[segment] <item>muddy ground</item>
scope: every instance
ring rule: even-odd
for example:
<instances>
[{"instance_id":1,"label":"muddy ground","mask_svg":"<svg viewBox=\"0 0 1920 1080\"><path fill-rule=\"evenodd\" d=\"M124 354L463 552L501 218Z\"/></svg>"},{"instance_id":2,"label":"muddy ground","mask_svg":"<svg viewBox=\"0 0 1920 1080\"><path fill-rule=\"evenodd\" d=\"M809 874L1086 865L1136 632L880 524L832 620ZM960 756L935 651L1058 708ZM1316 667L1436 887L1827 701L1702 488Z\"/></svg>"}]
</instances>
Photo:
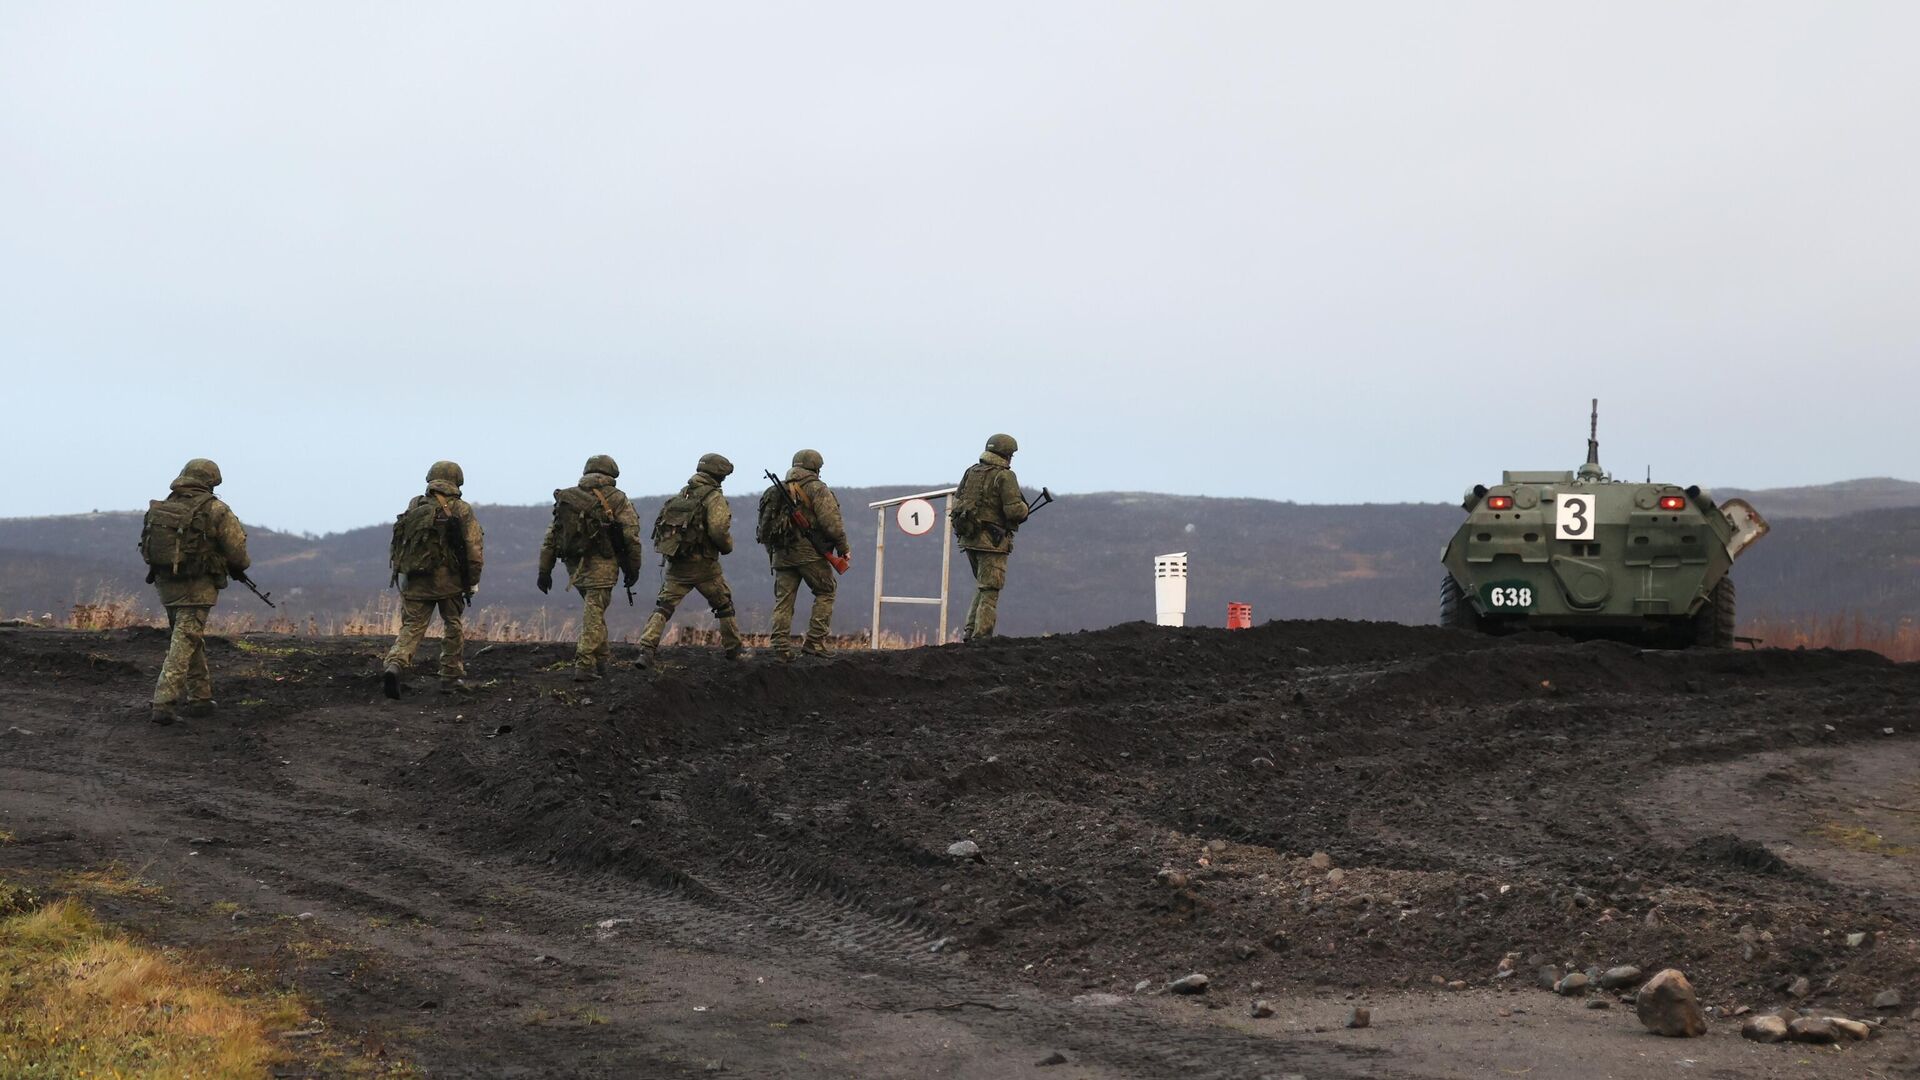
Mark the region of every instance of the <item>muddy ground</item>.
<instances>
[{"instance_id":1,"label":"muddy ground","mask_svg":"<svg viewBox=\"0 0 1920 1080\"><path fill-rule=\"evenodd\" d=\"M708 650L666 650L661 667L581 688L560 670L566 647L498 644L471 658L471 691L443 696L424 678L397 704L379 696L376 640L254 637L212 643L219 715L159 729L143 708L165 644L161 632L0 630L0 830L0 874L56 890L59 871L117 865L159 892L93 900L137 931L303 990L348 1058L314 1052L297 1036L285 1075L335 1075L373 1060L409 1062L426 1076L1131 1077L1843 1077L1920 1075L1920 950L1915 943L1920 851L1920 670L1864 654L1762 651L1669 653L1535 636L1498 640L1382 623L1296 622L1236 633L1147 627L800 662L728 664ZM1600 1010L1537 988L1536 966L1684 968L1716 1014L1708 1037L1674 1041L1645 1034L1622 1001ZM1887 1019L1885 1037L1835 1049L1741 1041L1734 1010L1776 1007L1804 976L1812 1009ZM1168 981L1199 971L1212 979L1204 995L1167 994ZM1371 1028L1342 1026L1354 1005L1373 1009ZM1907 1005L1875 1011L1870 999L1892 988Z\"/></svg>"}]
</instances>

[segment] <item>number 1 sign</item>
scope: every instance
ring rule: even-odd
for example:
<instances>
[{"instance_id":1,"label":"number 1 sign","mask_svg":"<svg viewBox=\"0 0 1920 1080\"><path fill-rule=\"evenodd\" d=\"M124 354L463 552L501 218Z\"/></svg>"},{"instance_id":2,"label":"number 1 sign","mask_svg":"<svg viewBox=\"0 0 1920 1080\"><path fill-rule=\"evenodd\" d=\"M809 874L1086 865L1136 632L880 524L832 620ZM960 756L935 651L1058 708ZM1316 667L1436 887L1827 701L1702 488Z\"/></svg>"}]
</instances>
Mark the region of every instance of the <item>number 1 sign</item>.
<instances>
[{"instance_id":1,"label":"number 1 sign","mask_svg":"<svg viewBox=\"0 0 1920 1080\"><path fill-rule=\"evenodd\" d=\"M935 509L930 501L922 498L913 498L899 504L896 513L896 520L899 526L905 533L915 536L923 535L931 531L936 523L937 517Z\"/></svg>"}]
</instances>

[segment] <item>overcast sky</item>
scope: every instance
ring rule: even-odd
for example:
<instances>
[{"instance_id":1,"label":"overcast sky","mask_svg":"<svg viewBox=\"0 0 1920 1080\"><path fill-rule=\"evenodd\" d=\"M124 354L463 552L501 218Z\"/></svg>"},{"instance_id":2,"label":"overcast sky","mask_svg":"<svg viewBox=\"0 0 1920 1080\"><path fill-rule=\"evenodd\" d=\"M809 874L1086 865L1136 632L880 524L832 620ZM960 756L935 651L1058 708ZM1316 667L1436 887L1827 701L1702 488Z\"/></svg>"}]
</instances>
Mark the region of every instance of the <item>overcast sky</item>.
<instances>
[{"instance_id":1,"label":"overcast sky","mask_svg":"<svg viewBox=\"0 0 1920 1080\"><path fill-rule=\"evenodd\" d=\"M228 498L249 522L323 532L390 519L439 456L462 461L476 502L541 502L595 451L618 456L629 491L669 491L712 449L753 473L814 445L838 484L950 482L998 429L1019 437L1022 480L1066 491L1127 489L1324 501L1449 500L1504 468L1570 468L1581 458L1588 397L1603 398L1603 459L1618 472L1747 487L1919 473L1916 424L1920 7L1907 3L1006 3L934 4L38 3L0 3L0 362L5 365L0 517L143 506L195 454L221 462Z\"/></svg>"}]
</instances>

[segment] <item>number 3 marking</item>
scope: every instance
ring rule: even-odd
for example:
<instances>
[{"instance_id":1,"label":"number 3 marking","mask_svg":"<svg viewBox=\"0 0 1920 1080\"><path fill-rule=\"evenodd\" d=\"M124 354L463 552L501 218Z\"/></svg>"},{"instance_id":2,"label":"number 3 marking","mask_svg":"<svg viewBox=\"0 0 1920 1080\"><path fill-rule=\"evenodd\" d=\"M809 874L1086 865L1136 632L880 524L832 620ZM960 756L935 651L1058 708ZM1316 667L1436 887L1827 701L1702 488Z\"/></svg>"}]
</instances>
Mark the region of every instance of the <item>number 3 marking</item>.
<instances>
[{"instance_id":1,"label":"number 3 marking","mask_svg":"<svg viewBox=\"0 0 1920 1080\"><path fill-rule=\"evenodd\" d=\"M1591 504L1588 498L1583 496L1567 496L1560 499L1561 512L1557 520L1557 535L1559 539L1584 540L1591 536L1594 524L1591 517Z\"/></svg>"}]
</instances>

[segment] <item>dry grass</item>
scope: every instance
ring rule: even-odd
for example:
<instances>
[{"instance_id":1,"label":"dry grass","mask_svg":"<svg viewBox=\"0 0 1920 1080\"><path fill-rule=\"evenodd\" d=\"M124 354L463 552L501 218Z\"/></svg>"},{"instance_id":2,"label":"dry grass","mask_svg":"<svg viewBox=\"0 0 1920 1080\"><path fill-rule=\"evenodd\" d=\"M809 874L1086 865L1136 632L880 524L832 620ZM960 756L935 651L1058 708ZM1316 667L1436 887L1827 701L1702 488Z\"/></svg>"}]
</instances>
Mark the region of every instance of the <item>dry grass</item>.
<instances>
[{"instance_id":1,"label":"dry grass","mask_svg":"<svg viewBox=\"0 0 1920 1080\"><path fill-rule=\"evenodd\" d=\"M1742 636L1758 638L1765 647L1857 649L1876 652L1900 662L1920 661L1920 624L1910 617L1891 621L1876 621L1858 613L1815 617L1743 620L1740 629Z\"/></svg>"},{"instance_id":2,"label":"dry grass","mask_svg":"<svg viewBox=\"0 0 1920 1080\"><path fill-rule=\"evenodd\" d=\"M361 607L346 612L297 620L277 616L262 620L246 607L226 612L216 608L209 622L209 633L230 637L257 632L309 638L349 636L391 637L400 630L401 606L399 595L387 591ZM542 643L577 641L580 626L576 615L557 616L544 608L529 616L499 607L476 607L466 614L465 633L469 642ZM102 631L141 626L165 627L165 612L150 607L140 595L102 587L89 602L76 604L60 624L72 629ZM718 646L720 635L709 614L683 611L679 621L669 627L663 644ZM931 635L923 631L908 635L883 631L880 641L883 649L917 648L929 644ZM636 643L645 625L643 617L623 621L625 625L610 629L611 640ZM244 651L265 656L288 657L299 650L242 641L235 644ZM837 648L867 648L868 634L839 635L833 642ZM771 638L765 633L744 635L750 647L767 648ZM443 634L437 618L430 626L426 637L436 639ZM633 609L643 615L649 610L644 602Z\"/></svg>"},{"instance_id":3,"label":"dry grass","mask_svg":"<svg viewBox=\"0 0 1920 1080\"><path fill-rule=\"evenodd\" d=\"M1833 844L1852 851L1869 854L1878 854L1890 857L1902 857L1912 854L1912 849L1904 845L1889 842L1883 835L1863 827L1837 822L1828 822L1821 826L1819 834Z\"/></svg>"},{"instance_id":4,"label":"dry grass","mask_svg":"<svg viewBox=\"0 0 1920 1080\"><path fill-rule=\"evenodd\" d=\"M114 862L96 870L84 870L61 873L55 880L56 886L67 892L124 898L159 899L164 895L158 885L143 879L121 864Z\"/></svg>"},{"instance_id":5,"label":"dry grass","mask_svg":"<svg viewBox=\"0 0 1920 1080\"><path fill-rule=\"evenodd\" d=\"M284 1056L271 1034L293 1028L309 1020L305 1008L288 996L248 997L228 993L219 973L203 970L170 953L146 947L105 926L79 901L68 899L0 919L0 1077L140 1077L155 1080L259 1077Z\"/></svg>"}]
</instances>

